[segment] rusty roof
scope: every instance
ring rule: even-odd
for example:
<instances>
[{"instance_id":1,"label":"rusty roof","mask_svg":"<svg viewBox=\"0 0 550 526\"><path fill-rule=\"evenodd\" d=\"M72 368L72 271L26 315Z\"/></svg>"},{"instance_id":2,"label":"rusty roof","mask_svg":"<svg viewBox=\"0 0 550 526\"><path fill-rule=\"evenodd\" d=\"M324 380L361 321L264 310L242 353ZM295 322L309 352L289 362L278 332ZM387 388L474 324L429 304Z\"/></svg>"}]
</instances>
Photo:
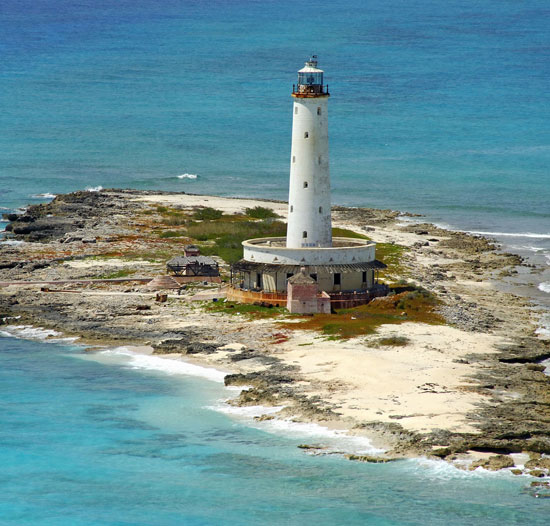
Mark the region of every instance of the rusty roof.
<instances>
[{"instance_id":1,"label":"rusty roof","mask_svg":"<svg viewBox=\"0 0 550 526\"><path fill-rule=\"evenodd\" d=\"M356 263L336 265L284 265L257 263L241 260L232 265L233 271L271 272L282 272L294 274L300 272L301 267L305 267L308 273L318 273L322 272L337 273L346 273L371 270L372 269L377 270L386 268L385 264L377 260L361 263Z\"/></svg>"}]
</instances>

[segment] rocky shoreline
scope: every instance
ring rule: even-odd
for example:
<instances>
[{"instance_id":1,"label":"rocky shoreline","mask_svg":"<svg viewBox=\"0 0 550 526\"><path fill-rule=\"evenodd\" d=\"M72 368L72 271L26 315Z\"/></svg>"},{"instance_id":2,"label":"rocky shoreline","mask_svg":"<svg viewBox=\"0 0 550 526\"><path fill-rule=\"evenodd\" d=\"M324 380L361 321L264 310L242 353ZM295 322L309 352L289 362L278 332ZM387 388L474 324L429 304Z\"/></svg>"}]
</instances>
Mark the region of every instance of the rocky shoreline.
<instances>
[{"instance_id":1,"label":"rocky shoreline","mask_svg":"<svg viewBox=\"0 0 550 526\"><path fill-rule=\"evenodd\" d=\"M427 336L420 331L416 340L411 322L397 326L413 343L403 349L379 350L375 335L344 342L318 340L307 331L281 329L277 319L257 320L203 309L200 292L217 292L212 287L190 287L181 296L169 295L169 301L160 304L139 280L165 273L163 256L180 251L181 243L157 235L159 207L180 204L183 211L209 204L232 211L258 202L284 216L284 203L126 190L105 190L98 192L78 192L59 196L50 203L30 206L23 214L7 216L9 242L0 244L0 316L6 324L27 324L53 329L95 345L149 345L156 354L176 355L232 371L225 379L227 385L247 386L233 403L242 405L285 406L277 417L313 421L366 435L387 449L384 459L423 455L442 458L463 467L505 468L539 477L550 476L550 379L542 362L550 357L550 344L535 335L535 316L527 300L500 290L493 284L525 263L517 255L504 253L491 240L418 222L404 222L396 211L334 207L335 226L366 233L376 241L405 246L398 269L403 279L420 284L437 298L450 340L457 340L458 355L446 347L434 328ZM406 389L391 402L399 407L418 395L419 404L399 415L384 402L377 408L380 418L365 418L362 395L350 396L357 385L336 376L339 362L327 368L323 362L309 362L322 345L327 353L358 353L380 361L421 351L435 357L449 353L442 367L447 375L461 375L456 387L425 381L412 396ZM456 425L442 426L446 416L437 409L418 416L422 396L450 400L464 396L464 411L455 410ZM480 348L469 348L478 340Z\"/></svg>"}]
</instances>

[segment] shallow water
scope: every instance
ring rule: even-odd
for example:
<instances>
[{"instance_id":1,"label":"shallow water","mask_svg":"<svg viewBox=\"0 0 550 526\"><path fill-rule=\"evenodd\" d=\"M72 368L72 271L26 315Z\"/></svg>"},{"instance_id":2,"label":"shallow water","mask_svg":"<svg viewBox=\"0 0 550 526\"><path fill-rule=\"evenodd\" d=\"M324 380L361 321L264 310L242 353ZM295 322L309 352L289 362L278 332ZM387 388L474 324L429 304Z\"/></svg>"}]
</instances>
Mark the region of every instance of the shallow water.
<instances>
[{"instance_id":1,"label":"shallow water","mask_svg":"<svg viewBox=\"0 0 550 526\"><path fill-rule=\"evenodd\" d=\"M550 283L549 73L547 1L539 0L520 2L414 0L410 2L290 2L172 0L163 2L35 0L3 0L0 9L2 107L0 123L0 212L49 200L55 194L84 188L127 187L286 199L289 167L292 83L308 53L318 53L330 87L331 176L335 203L398 209L426 214L430 220L456 228L492 233L509 247L547 266L547 272L532 279ZM0 524L34 525L145 524L543 524L549 501L534 500L526 490L528 482L501 475L463 474L443 464L411 461L382 466L353 464L336 457L309 457L294 446L311 438L312 429L253 427L245 415L223 415L220 400L229 395L218 383L135 366L132 359L116 353L83 359L79 348L0 338L2 426ZM542 311L541 334L550 336L550 317ZM543 303L548 292L537 284L531 292Z\"/></svg>"},{"instance_id":2,"label":"shallow water","mask_svg":"<svg viewBox=\"0 0 550 526\"><path fill-rule=\"evenodd\" d=\"M251 426L245 417L232 417L212 408L231 395L218 380L208 380L158 368L135 368L136 362L127 355L114 353L85 353L80 347L1 337L0 342L0 402L2 418L0 460L3 467L0 479L0 524L35 525L160 525L358 524L387 525L546 524L549 502L534 498L528 488L530 480L505 474L463 473L441 462L420 460L381 465L354 464L338 456L313 457L296 448L299 443L330 440L319 431L287 428L280 430Z\"/></svg>"}]
</instances>

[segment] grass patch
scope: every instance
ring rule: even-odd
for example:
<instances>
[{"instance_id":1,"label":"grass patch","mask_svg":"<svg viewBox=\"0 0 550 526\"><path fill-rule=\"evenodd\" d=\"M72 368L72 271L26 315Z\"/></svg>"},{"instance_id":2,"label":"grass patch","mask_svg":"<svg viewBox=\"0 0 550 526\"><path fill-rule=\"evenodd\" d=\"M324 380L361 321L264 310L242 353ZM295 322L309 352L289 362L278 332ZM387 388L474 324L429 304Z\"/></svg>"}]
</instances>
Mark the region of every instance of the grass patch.
<instances>
[{"instance_id":1,"label":"grass patch","mask_svg":"<svg viewBox=\"0 0 550 526\"><path fill-rule=\"evenodd\" d=\"M260 219L276 218L281 217L271 209L266 207L259 206L251 208L245 208L245 214L251 218Z\"/></svg>"},{"instance_id":2,"label":"grass patch","mask_svg":"<svg viewBox=\"0 0 550 526\"><path fill-rule=\"evenodd\" d=\"M206 304L204 309L210 312L217 312L234 315L238 314L245 315L251 319L262 319L275 317L289 312L283 307L271 307L249 304L242 304L234 302L225 301L219 301Z\"/></svg>"},{"instance_id":3,"label":"grass patch","mask_svg":"<svg viewBox=\"0 0 550 526\"><path fill-rule=\"evenodd\" d=\"M319 332L331 339L346 339L375 333L378 327L385 324L398 324L409 321L433 324L445 324L444 320L436 311L438 304L437 299L427 291L419 290L378 298L368 304L350 309L343 309L334 314L317 314L296 323L286 323L282 326L287 329L312 330Z\"/></svg>"},{"instance_id":4,"label":"grass patch","mask_svg":"<svg viewBox=\"0 0 550 526\"><path fill-rule=\"evenodd\" d=\"M405 249L406 248L402 245L387 243L376 243L376 259L377 259L387 265L386 269L380 271L380 278L388 281L392 281L398 277L403 276L406 272L402 264L402 259Z\"/></svg>"},{"instance_id":5,"label":"grass patch","mask_svg":"<svg viewBox=\"0 0 550 526\"><path fill-rule=\"evenodd\" d=\"M132 269L122 269L115 272L99 276L95 279L113 279L124 278L133 275L136 271Z\"/></svg>"},{"instance_id":6,"label":"grass patch","mask_svg":"<svg viewBox=\"0 0 550 526\"><path fill-rule=\"evenodd\" d=\"M163 224L170 226L183 226L188 224L189 220L186 215L180 212L181 213L175 213L163 218Z\"/></svg>"},{"instance_id":7,"label":"grass patch","mask_svg":"<svg viewBox=\"0 0 550 526\"><path fill-rule=\"evenodd\" d=\"M409 345L410 341L407 337L401 336L390 336L388 337L379 339L377 343L383 346L404 346Z\"/></svg>"},{"instance_id":8,"label":"grass patch","mask_svg":"<svg viewBox=\"0 0 550 526\"><path fill-rule=\"evenodd\" d=\"M237 221L233 222L219 221L207 221L190 226L187 230L187 235L199 242L210 242L205 244L198 243L202 254L207 255L217 255L225 261L229 263L233 263L241 259L243 254L242 241L253 238L262 237L271 237L284 236L286 233L286 225L279 221L263 220L258 222L254 221Z\"/></svg>"},{"instance_id":9,"label":"grass patch","mask_svg":"<svg viewBox=\"0 0 550 526\"><path fill-rule=\"evenodd\" d=\"M123 258L127 260L143 260L154 263L164 263L170 259L174 256L174 249L168 246L168 247L156 250L152 249L148 250L143 250L135 252L114 253L112 257L118 257Z\"/></svg>"},{"instance_id":10,"label":"grass patch","mask_svg":"<svg viewBox=\"0 0 550 526\"><path fill-rule=\"evenodd\" d=\"M175 208L171 208L164 206L158 205L155 209L162 217L159 224L170 226L180 226L185 225L189 222L189 217L186 213L181 210ZM148 211L144 211L143 214L151 214L152 210Z\"/></svg>"},{"instance_id":11,"label":"grass patch","mask_svg":"<svg viewBox=\"0 0 550 526\"><path fill-rule=\"evenodd\" d=\"M343 237L368 240L371 239L367 236L348 229L334 227L333 229L332 227L332 233L333 237Z\"/></svg>"},{"instance_id":12,"label":"grass patch","mask_svg":"<svg viewBox=\"0 0 550 526\"><path fill-rule=\"evenodd\" d=\"M181 237L186 235L185 232L179 231L163 231L158 234L160 239L166 239L170 238Z\"/></svg>"}]
</instances>

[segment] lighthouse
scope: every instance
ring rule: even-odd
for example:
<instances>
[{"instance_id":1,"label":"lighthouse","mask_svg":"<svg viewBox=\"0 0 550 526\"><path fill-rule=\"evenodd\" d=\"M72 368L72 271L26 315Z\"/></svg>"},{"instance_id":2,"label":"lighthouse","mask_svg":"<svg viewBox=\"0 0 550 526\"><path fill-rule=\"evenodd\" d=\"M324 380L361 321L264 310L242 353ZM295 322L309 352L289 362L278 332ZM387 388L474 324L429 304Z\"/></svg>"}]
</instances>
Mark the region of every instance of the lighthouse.
<instances>
[{"instance_id":1,"label":"lighthouse","mask_svg":"<svg viewBox=\"0 0 550 526\"><path fill-rule=\"evenodd\" d=\"M293 115L289 194L288 221L286 243L287 248L332 247L330 183L329 167L328 126L328 86L323 84L323 70L318 68L317 56L313 55L298 72L298 83L293 88Z\"/></svg>"},{"instance_id":2,"label":"lighthouse","mask_svg":"<svg viewBox=\"0 0 550 526\"><path fill-rule=\"evenodd\" d=\"M318 68L317 56L312 56L298 72L298 84L293 86L292 133L287 231L286 237L272 237L249 239L242 242L244 257L231 266L230 286L227 292L227 299L247 303L258 303L278 306L286 305L290 312L309 313L321 312L328 313L333 309L348 308L366 303L375 297L389 293L387 285L378 282L376 272L386 266L376 259L376 243L367 239L332 236L328 136L328 86L323 83L324 72Z\"/></svg>"}]
</instances>

